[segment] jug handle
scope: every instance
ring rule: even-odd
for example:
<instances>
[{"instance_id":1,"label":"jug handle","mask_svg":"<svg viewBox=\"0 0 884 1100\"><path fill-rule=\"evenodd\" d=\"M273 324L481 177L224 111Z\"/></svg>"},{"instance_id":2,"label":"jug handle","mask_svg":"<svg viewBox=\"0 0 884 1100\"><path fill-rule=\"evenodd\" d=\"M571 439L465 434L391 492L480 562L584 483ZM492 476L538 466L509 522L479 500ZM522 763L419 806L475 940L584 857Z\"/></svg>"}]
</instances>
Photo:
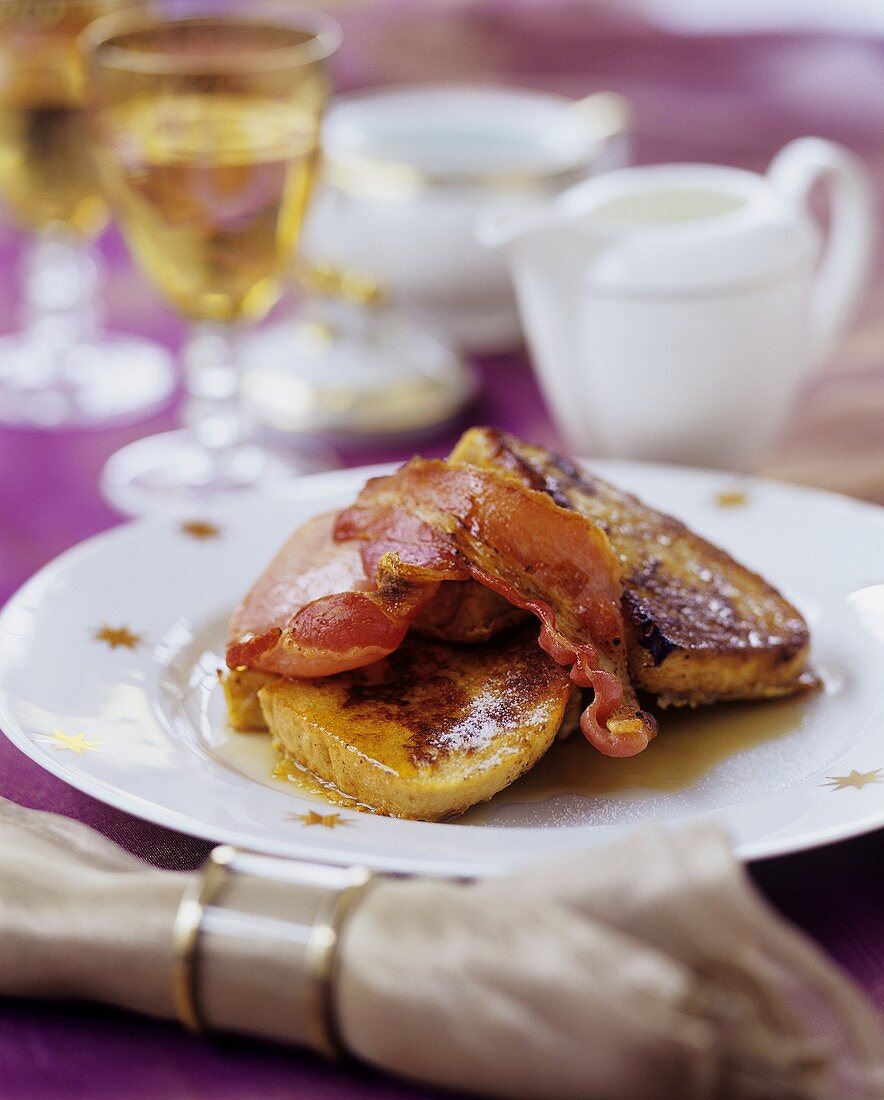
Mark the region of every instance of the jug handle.
<instances>
[{"instance_id":1,"label":"jug handle","mask_svg":"<svg viewBox=\"0 0 884 1100\"><path fill-rule=\"evenodd\" d=\"M831 206L828 239L820 262L811 296L811 363L817 363L828 354L851 321L870 278L875 237L875 209L869 174L861 161L841 145L819 138L807 137L790 142L772 160L767 175L774 187L797 204L806 207L812 187L821 182L828 190Z\"/></svg>"}]
</instances>

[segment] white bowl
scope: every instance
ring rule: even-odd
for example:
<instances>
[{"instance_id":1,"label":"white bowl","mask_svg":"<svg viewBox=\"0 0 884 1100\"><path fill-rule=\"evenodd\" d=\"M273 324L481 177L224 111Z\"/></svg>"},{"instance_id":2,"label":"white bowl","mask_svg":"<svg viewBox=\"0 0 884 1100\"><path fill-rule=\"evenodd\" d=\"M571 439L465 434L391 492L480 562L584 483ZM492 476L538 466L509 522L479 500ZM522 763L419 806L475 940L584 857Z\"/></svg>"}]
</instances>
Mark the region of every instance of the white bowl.
<instances>
[{"instance_id":1,"label":"white bowl","mask_svg":"<svg viewBox=\"0 0 884 1100\"><path fill-rule=\"evenodd\" d=\"M493 197L553 194L593 172L624 163L628 109L622 97L602 92L579 101L543 92L491 86L432 85L373 90L336 98L329 108L323 128L324 173L305 232L304 251L307 258L370 273L379 279L393 301L446 341L472 350L499 351L519 343L520 331L508 274L500 257L478 245L473 229L476 212Z\"/></svg>"}]
</instances>

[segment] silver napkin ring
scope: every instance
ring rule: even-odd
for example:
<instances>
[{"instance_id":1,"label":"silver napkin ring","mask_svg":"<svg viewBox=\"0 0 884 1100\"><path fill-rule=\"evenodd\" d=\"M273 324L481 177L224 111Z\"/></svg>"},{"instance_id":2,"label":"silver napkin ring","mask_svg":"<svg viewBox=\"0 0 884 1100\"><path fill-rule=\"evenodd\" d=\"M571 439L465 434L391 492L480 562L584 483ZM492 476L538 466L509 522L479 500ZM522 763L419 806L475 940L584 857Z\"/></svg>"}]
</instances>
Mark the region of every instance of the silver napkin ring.
<instances>
[{"instance_id":1,"label":"silver napkin ring","mask_svg":"<svg viewBox=\"0 0 884 1100\"><path fill-rule=\"evenodd\" d=\"M306 947L306 959L309 987L307 1024L308 1038L313 1049L331 1059L341 1057L345 1052L337 1024L334 1002L335 975L341 930L345 921L355 905L362 897L374 879L371 871L362 867L352 867L346 873L350 880L329 896L315 918Z\"/></svg>"},{"instance_id":2,"label":"silver napkin ring","mask_svg":"<svg viewBox=\"0 0 884 1100\"><path fill-rule=\"evenodd\" d=\"M343 925L354 906L374 880L372 873L364 867L340 868L326 865L303 863L239 851L227 844L214 848L201 872L189 882L182 895L173 926L173 997L177 1018L190 1032L201 1033L207 1030L200 1009L197 993L200 937L206 912L228 873L243 873L280 879L326 892L307 934L305 953L307 993L306 1028L310 1046L330 1059L344 1054L334 1008L334 988L338 946Z\"/></svg>"},{"instance_id":3,"label":"silver napkin ring","mask_svg":"<svg viewBox=\"0 0 884 1100\"><path fill-rule=\"evenodd\" d=\"M200 874L189 882L180 900L173 927L173 996L176 1013L180 1022L193 1033L203 1033L205 1028L199 1009L196 991L196 979L199 937L206 908L222 882L235 855L235 850L228 844L213 849Z\"/></svg>"}]
</instances>

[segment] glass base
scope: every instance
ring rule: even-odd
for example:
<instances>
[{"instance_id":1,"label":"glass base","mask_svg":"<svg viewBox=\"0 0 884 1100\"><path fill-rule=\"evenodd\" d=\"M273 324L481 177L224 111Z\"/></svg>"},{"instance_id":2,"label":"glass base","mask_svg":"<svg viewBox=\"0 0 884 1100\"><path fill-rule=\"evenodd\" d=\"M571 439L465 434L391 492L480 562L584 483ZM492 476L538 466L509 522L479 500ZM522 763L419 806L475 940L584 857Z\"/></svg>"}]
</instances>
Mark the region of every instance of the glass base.
<instances>
[{"instance_id":1,"label":"glass base","mask_svg":"<svg viewBox=\"0 0 884 1100\"><path fill-rule=\"evenodd\" d=\"M260 422L273 430L295 434L320 433L342 441L412 436L428 432L451 420L477 392L477 376L458 354L428 334L404 314L388 309L374 310L336 302L311 301L297 318L269 326L248 337L244 359L248 365L242 382L242 396Z\"/></svg>"},{"instance_id":2,"label":"glass base","mask_svg":"<svg viewBox=\"0 0 884 1100\"><path fill-rule=\"evenodd\" d=\"M103 334L99 341L81 343L63 350L35 339L32 334L24 332L0 337L0 423L22 427L62 428L100 426L139 419L158 409L172 393L175 381L172 358L165 348L147 339L112 333Z\"/></svg>"},{"instance_id":3,"label":"glass base","mask_svg":"<svg viewBox=\"0 0 884 1100\"><path fill-rule=\"evenodd\" d=\"M113 455L104 468L101 483L102 494L119 512L134 516L172 509L181 512L210 503L225 502L248 490L278 490L298 476L327 469L334 464L328 452L318 447L303 455L273 453L255 444L246 444L215 455L198 445L188 432L182 430L155 435L130 444Z\"/></svg>"}]
</instances>

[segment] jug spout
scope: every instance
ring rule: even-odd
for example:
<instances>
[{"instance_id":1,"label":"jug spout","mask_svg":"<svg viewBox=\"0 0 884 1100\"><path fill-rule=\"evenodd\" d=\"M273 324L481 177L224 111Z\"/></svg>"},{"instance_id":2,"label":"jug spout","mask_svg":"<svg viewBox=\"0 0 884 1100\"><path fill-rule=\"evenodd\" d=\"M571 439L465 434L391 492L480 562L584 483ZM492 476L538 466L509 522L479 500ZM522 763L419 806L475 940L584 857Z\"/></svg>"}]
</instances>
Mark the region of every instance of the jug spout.
<instances>
[{"instance_id":1,"label":"jug spout","mask_svg":"<svg viewBox=\"0 0 884 1100\"><path fill-rule=\"evenodd\" d=\"M603 248L603 241L592 232L584 220L549 203L497 203L481 212L475 228L479 241L488 247L503 249L510 269L526 340L547 405L570 444L579 448L587 445L587 433L576 403L566 399L574 380L581 377L583 344L581 318L587 293L587 272Z\"/></svg>"}]
</instances>

